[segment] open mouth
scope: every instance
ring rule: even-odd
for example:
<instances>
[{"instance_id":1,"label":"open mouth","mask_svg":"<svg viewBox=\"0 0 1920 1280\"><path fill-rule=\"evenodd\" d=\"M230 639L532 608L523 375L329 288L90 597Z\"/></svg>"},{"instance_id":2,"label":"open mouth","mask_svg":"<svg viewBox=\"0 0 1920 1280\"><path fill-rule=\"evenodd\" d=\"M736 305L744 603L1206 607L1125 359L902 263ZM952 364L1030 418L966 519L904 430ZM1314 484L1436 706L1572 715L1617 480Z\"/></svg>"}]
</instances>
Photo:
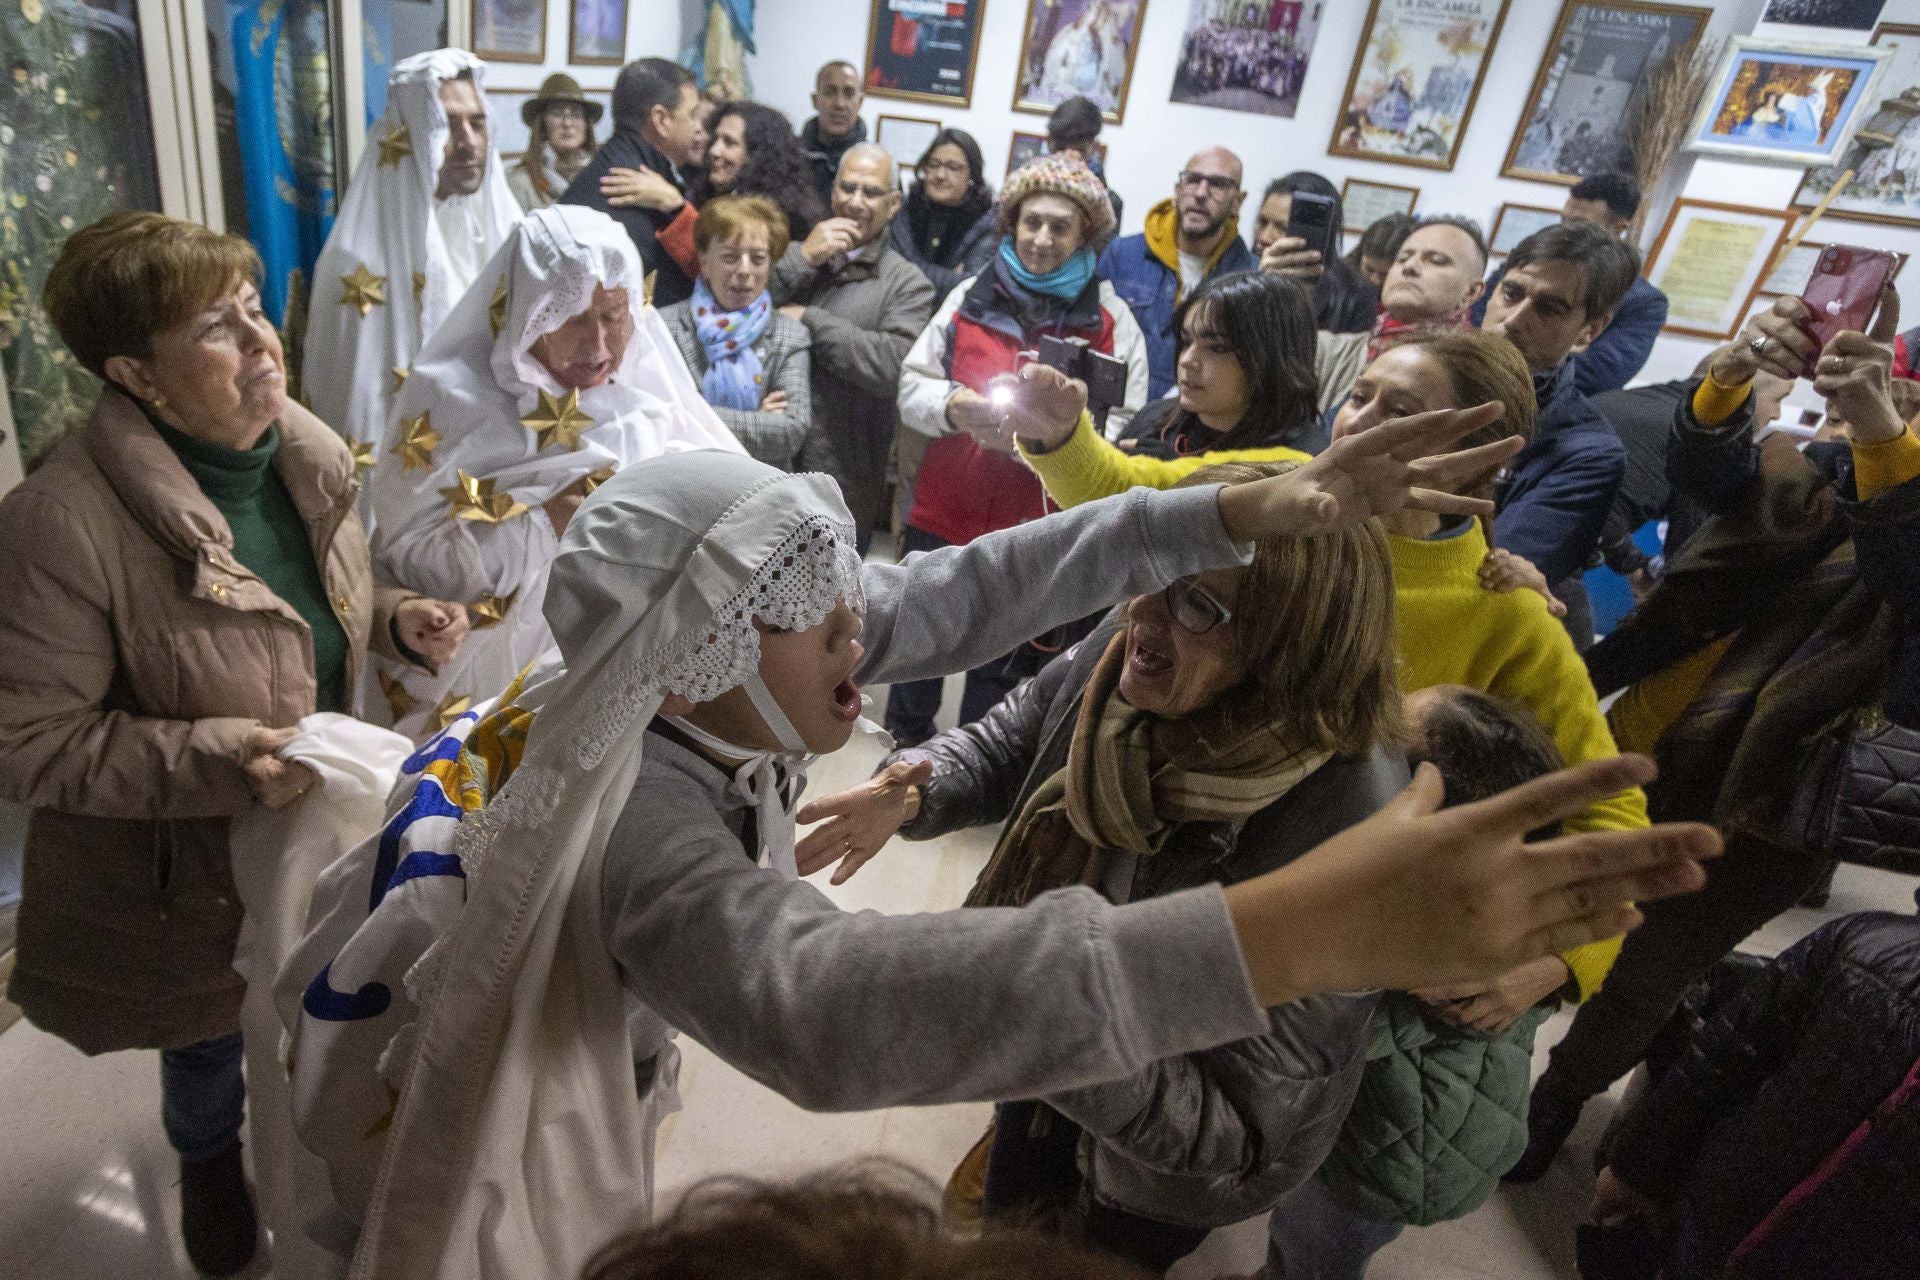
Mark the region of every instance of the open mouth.
<instances>
[{"instance_id":1,"label":"open mouth","mask_svg":"<svg viewBox=\"0 0 1920 1280\"><path fill-rule=\"evenodd\" d=\"M1172 656L1156 646L1136 631L1129 641L1127 655L1127 666L1135 675L1146 678L1159 678L1170 672L1174 664Z\"/></svg>"},{"instance_id":2,"label":"open mouth","mask_svg":"<svg viewBox=\"0 0 1920 1280\"><path fill-rule=\"evenodd\" d=\"M845 723L851 724L858 720L863 708L860 689L857 683L850 677L844 679L835 686L831 694L834 707L834 715Z\"/></svg>"}]
</instances>

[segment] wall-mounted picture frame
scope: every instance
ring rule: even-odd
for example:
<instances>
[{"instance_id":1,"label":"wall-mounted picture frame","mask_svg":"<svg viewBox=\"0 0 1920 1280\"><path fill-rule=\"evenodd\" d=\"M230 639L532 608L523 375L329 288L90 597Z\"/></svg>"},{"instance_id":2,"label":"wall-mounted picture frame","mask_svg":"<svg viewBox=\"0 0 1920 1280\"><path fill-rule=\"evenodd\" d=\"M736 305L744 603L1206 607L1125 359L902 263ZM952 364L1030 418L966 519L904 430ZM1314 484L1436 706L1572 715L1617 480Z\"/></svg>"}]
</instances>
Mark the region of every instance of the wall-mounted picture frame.
<instances>
[{"instance_id":1,"label":"wall-mounted picture frame","mask_svg":"<svg viewBox=\"0 0 1920 1280\"><path fill-rule=\"evenodd\" d=\"M1803 240L1789 252L1779 255L1766 275L1756 286L1754 292L1756 297L1769 299L1781 296L1802 294L1810 281L1814 267L1828 243ZM1894 250L1885 250L1893 255L1896 261L1894 276L1896 280L1905 267L1911 255Z\"/></svg>"},{"instance_id":2,"label":"wall-mounted picture frame","mask_svg":"<svg viewBox=\"0 0 1920 1280\"><path fill-rule=\"evenodd\" d=\"M486 93L489 110L489 128L492 144L504 162L511 163L524 154L530 140L530 129L523 115L523 108L537 90L522 88L489 88ZM583 88L584 97L602 107L601 123L595 130L597 141L604 141L610 124L612 89L608 88Z\"/></svg>"},{"instance_id":3,"label":"wall-mounted picture frame","mask_svg":"<svg viewBox=\"0 0 1920 1280\"><path fill-rule=\"evenodd\" d=\"M1382 218L1396 214L1411 214L1416 207L1420 193L1418 188L1395 184L1383 183L1349 177L1343 181L1341 195L1344 233L1360 234Z\"/></svg>"},{"instance_id":4,"label":"wall-mounted picture frame","mask_svg":"<svg viewBox=\"0 0 1920 1280\"><path fill-rule=\"evenodd\" d=\"M1146 0L1028 0L1020 53L1016 66L1013 110L1046 115L1069 98L1083 95L1098 105L1105 121L1118 124L1123 118L1146 7Z\"/></svg>"},{"instance_id":5,"label":"wall-mounted picture frame","mask_svg":"<svg viewBox=\"0 0 1920 1280\"><path fill-rule=\"evenodd\" d=\"M1677 199L1647 257L1643 275L1666 294L1670 304L1666 332L1718 341L1732 337L1746 313L1750 297L1773 265L1793 219L1788 212L1685 198Z\"/></svg>"},{"instance_id":6,"label":"wall-mounted picture frame","mask_svg":"<svg viewBox=\"0 0 1920 1280\"><path fill-rule=\"evenodd\" d=\"M582 65L621 66L626 62L626 37L629 14L629 0L569 0L569 62Z\"/></svg>"},{"instance_id":7,"label":"wall-mounted picture frame","mask_svg":"<svg viewBox=\"0 0 1920 1280\"><path fill-rule=\"evenodd\" d=\"M1890 50L1887 64L1870 103L1844 154L1832 164L1809 168L1792 202L1798 207L1813 208L1843 174L1850 171L1854 175L1828 205L1827 217L1920 228L1920 25L1886 23L1875 29L1870 44Z\"/></svg>"},{"instance_id":8,"label":"wall-mounted picture frame","mask_svg":"<svg viewBox=\"0 0 1920 1280\"><path fill-rule=\"evenodd\" d=\"M1503 257L1522 241L1537 231L1563 220L1563 210L1555 208L1506 202L1501 204L1494 217L1488 239L1489 256Z\"/></svg>"},{"instance_id":9,"label":"wall-mounted picture frame","mask_svg":"<svg viewBox=\"0 0 1920 1280\"><path fill-rule=\"evenodd\" d=\"M1273 3L1264 11L1248 3L1236 14L1233 6L1217 0L1191 0L1169 100L1178 103L1286 118L1294 118L1322 18L1323 4Z\"/></svg>"},{"instance_id":10,"label":"wall-mounted picture frame","mask_svg":"<svg viewBox=\"0 0 1920 1280\"><path fill-rule=\"evenodd\" d=\"M472 0L472 51L476 56L489 61L515 62L539 64L545 61L545 43L547 0Z\"/></svg>"},{"instance_id":11,"label":"wall-mounted picture frame","mask_svg":"<svg viewBox=\"0 0 1920 1280\"><path fill-rule=\"evenodd\" d=\"M969 106L979 50L985 0L870 0L870 19L863 76L866 93L880 97L965 107Z\"/></svg>"},{"instance_id":12,"label":"wall-mounted picture frame","mask_svg":"<svg viewBox=\"0 0 1920 1280\"><path fill-rule=\"evenodd\" d=\"M1735 159L1802 165L1828 165L1840 158L1863 116L1893 49L1876 45L1833 46L1749 36L1733 37L1691 129L1687 149L1696 153Z\"/></svg>"},{"instance_id":13,"label":"wall-mounted picture frame","mask_svg":"<svg viewBox=\"0 0 1920 1280\"><path fill-rule=\"evenodd\" d=\"M1329 145L1329 154L1451 171L1480 92L1488 64L1511 0L1372 0Z\"/></svg>"},{"instance_id":14,"label":"wall-mounted picture frame","mask_svg":"<svg viewBox=\"0 0 1920 1280\"><path fill-rule=\"evenodd\" d=\"M1871 30L1887 0L1769 0L1761 21L1860 31Z\"/></svg>"},{"instance_id":15,"label":"wall-mounted picture frame","mask_svg":"<svg viewBox=\"0 0 1920 1280\"><path fill-rule=\"evenodd\" d=\"M912 171L940 131L942 123L937 119L887 114L880 114L877 119L874 142L892 156L898 169L904 173Z\"/></svg>"},{"instance_id":16,"label":"wall-mounted picture frame","mask_svg":"<svg viewBox=\"0 0 1920 1280\"><path fill-rule=\"evenodd\" d=\"M1502 176L1570 185L1585 177L1607 172L1633 172L1628 130L1641 101L1648 74L1666 62L1690 57L1712 13L1696 6L1621 0L1605 3L1567 0L1559 15L1503 163Z\"/></svg>"},{"instance_id":17,"label":"wall-mounted picture frame","mask_svg":"<svg viewBox=\"0 0 1920 1280\"><path fill-rule=\"evenodd\" d=\"M1044 134L1016 131L1011 136L1006 174L1011 175L1015 170L1048 152L1048 138ZM1095 142L1093 146L1094 159L1103 165L1107 149L1105 142Z\"/></svg>"}]
</instances>

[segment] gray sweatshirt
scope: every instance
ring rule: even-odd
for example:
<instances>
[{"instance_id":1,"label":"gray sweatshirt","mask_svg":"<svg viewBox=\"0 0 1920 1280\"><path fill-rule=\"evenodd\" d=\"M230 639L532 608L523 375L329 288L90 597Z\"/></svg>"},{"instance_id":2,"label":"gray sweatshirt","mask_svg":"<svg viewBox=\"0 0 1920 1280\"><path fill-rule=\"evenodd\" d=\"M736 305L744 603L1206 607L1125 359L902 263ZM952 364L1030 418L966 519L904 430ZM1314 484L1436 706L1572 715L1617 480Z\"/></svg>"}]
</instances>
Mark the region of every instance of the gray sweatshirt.
<instances>
[{"instance_id":1,"label":"gray sweatshirt","mask_svg":"<svg viewBox=\"0 0 1920 1280\"><path fill-rule=\"evenodd\" d=\"M1271 1023L1253 992L1220 886L1211 885L1117 907L1084 887L1056 891L1021 909L980 909L900 916L842 911L813 885L784 878L746 858L740 837L747 811L716 764L657 735L650 735L634 789L608 843L602 877L602 930L631 995L753 1078L812 1110L845 1110L1045 1095L1129 1075L1157 1060L1267 1033ZM866 567L863 683L898 682L968 669L1051 627L1194 573L1247 563L1251 550L1229 540L1218 514L1218 487L1163 491L1139 489L953 547ZM636 1058L658 1049L663 1030L636 1034Z\"/></svg>"}]
</instances>

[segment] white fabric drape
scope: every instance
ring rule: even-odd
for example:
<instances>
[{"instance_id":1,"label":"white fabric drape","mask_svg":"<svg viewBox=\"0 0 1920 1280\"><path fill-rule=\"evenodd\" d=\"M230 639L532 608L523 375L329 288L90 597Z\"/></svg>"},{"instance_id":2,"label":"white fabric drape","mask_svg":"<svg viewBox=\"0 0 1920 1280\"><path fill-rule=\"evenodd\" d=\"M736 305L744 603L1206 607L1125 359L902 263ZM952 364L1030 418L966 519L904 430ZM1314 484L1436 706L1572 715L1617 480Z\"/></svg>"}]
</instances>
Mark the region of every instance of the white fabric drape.
<instances>
[{"instance_id":1,"label":"white fabric drape","mask_svg":"<svg viewBox=\"0 0 1920 1280\"><path fill-rule=\"evenodd\" d=\"M458 302L459 295L434 200L449 130L439 91L443 82L468 73L484 104L486 64L463 49L439 49L401 60L391 72L387 110L369 130L365 151L352 176L331 233L313 271L301 382L309 405L320 418L350 440L381 446L391 425L395 369L411 368L417 352ZM480 191L462 199L482 232L486 257L502 243L522 213L490 144ZM367 281L379 282L370 294Z\"/></svg>"},{"instance_id":2,"label":"white fabric drape","mask_svg":"<svg viewBox=\"0 0 1920 1280\"><path fill-rule=\"evenodd\" d=\"M383 677L395 726L416 740L439 729L449 715L498 693L518 670L553 643L541 610L547 567L559 542L541 505L586 477L603 478L645 459L695 449L741 450L739 444L703 399L657 312L644 301L643 269L628 235L605 214L575 206L555 206L529 214L494 255L477 282L421 352L396 408L399 433L372 471L375 562L386 579L436 598L476 606L475 625L458 654L435 674L391 663ZM588 308L596 287L626 289L634 332L606 383L580 392L567 429L543 434L522 419L549 420L569 397L530 350L538 339ZM466 477L487 484L507 515L495 520L464 519L448 496Z\"/></svg>"}]
</instances>

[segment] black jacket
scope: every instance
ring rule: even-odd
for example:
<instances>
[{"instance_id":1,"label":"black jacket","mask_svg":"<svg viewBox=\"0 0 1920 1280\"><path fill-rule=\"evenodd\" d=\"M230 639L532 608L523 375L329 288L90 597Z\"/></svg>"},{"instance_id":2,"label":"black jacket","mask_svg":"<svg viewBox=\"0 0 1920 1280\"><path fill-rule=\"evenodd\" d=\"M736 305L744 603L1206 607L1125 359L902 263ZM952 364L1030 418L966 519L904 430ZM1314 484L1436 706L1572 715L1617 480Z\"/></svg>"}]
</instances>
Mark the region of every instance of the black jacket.
<instances>
[{"instance_id":1,"label":"black jacket","mask_svg":"<svg viewBox=\"0 0 1920 1280\"><path fill-rule=\"evenodd\" d=\"M1726 1274L1746 1280L1872 1280L1920 1274L1920 1089L1883 1108L1920 1060L1920 919L1865 912L1832 921L1742 982L1729 999L1689 1002L1693 1022L1678 1061L1619 1122L1609 1162L1617 1177L1674 1213L1674 1231L1664 1273L1668 1280L1699 1280L1722 1275L1730 1254L1799 1186L1802 1192ZM1848 1138L1875 1111L1882 1110L1866 1134Z\"/></svg>"},{"instance_id":2,"label":"black jacket","mask_svg":"<svg viewBox=\"0 0 1920 1280\"><path fill-rule=\"evenodd\" d=\"M1493 494L1498 507L1493 526L1495 545L1534 562L1550 583L1558 584L1587 568L1626 468L1626 451L1612 428L1574 384L1571 368L1563 363L1556 372L1535 377L1538 414L1534 435L1524 450L1501 471Z\"/></svg>"},{"instance_id":3,"label":"black jacket","mask_svg":"<svg viewBox=\"0 0 1920 1280\"><path fill-rule=\"evenodd\" d=\"M950 235L936 253L923 252L916 233L916 224L926 216L927 204L917 186L907 197L889 227L890 241L896 251L920 269L934 287L936 310L952 289L963 280L979 275L998 251L1001 240L996 212L991 206L957 234Z\"/></svg>"},{"instance_id":4,"label":"black jacket","mask_svg":"<svg viewBox=\"0 0 1920 1280\"><path fill-rule=\"evenodd\" d=\"M840 162L846 152L855 145L867 140L867 130L863 120L856 119L854 127L848 134L830 142L822 139L819 130L818 116L807 119L799 132L798 139L812 167L816 191L824 207L832 210L832 191Z\"/></svg>"},{"instance_id":5,"label":"black jacket","mask_svg":"<svg viewBox=\"0 0 1920 1280\"><path fill-rule=\"evenodd\" d=\"M666 178L685 194L685 185L667 156L632 133L616 132L563 192L558 202L592 208L608 214L626 230L634 243L647 273L656 273L653 304L663 308L691 297L694 280L657 244L656 235L679 215L639 208L611 206L600 193L600 181L612 167L633 168L646 167Z\"/></svg>"}]
</instances>

